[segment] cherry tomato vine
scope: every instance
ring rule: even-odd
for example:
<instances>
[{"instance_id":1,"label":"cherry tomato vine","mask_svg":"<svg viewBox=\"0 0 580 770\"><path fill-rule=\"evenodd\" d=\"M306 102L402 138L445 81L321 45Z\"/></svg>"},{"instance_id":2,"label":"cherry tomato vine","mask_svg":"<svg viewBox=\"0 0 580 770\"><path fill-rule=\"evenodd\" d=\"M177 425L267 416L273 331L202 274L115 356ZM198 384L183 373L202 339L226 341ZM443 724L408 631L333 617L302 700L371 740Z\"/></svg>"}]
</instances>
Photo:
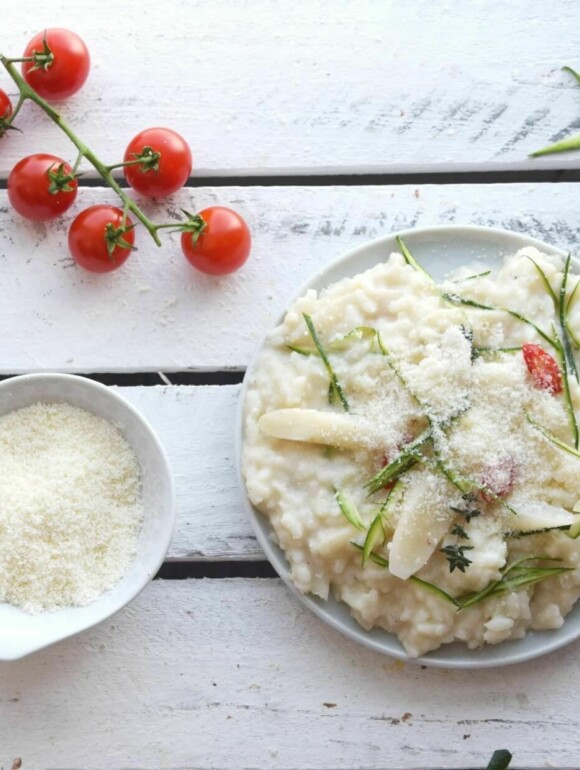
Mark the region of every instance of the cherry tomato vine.
<instances>
[{"instance_id":1,"label":"cherry tomato vine","mask_svg":"<svg viewBox=\"0 0 580 770\"><path fill-rule=\"evenodd\" d=\"M241 215L225 207L213 206L195 214L183 210L185 220L168 223L154 223L119 183L112 172L121 167L129 185L141 194L155 197L169 195L182 188L191 174L192 160L189 144L176 132L167 128L148 128L136 135L127 147L122 162L107 166L79 137L51 103L71 96L83 86L89 74L90 60L88 49L78 35L65 29L48 29L34 37L26 47L22 58L8 58L0 53L0 62L18 89L18 99L14 108L6 92L0 89L0 137L17 128L13 123L24 104L29 101L41 108L78 150L73 166L62 159L48 154L31 155L18 162L8 177L8 196L13 207L23 216L36 221L45 221L62 215L74 202L77 195L79 168L83 159L90 163L108 187L116 193L122 204L122 209L111 206L91 206L76 217L69 230L69 246L72 256L79 265L94 272L108 272L120 266L134 249L134 227L138 222L144 227L157 245L161 246L160 231L165 229L182 233L181 244L184 256L197 269L212 275L223 275L238 269L247 260L251 246L251 234ZM16 67L19 62L23 73Z\"/></svg>"}]
</instances>

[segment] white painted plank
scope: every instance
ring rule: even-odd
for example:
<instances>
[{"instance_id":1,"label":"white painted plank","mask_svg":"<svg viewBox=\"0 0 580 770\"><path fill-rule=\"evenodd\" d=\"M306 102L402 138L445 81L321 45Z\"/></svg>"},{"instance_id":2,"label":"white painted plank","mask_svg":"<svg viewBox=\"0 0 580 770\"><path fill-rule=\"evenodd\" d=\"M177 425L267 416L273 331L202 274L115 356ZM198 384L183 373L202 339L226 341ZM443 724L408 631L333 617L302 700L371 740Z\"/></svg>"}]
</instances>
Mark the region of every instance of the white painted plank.
<instances>
[{"instance_id":1,"label":"white painted plank","mask_svg":"<svg viewBox=\"0 0 580 770\"><path fill-rule=\"evenodd\" d=\"M139 0L86 2L54 0L45 9L35 0L20 0L2 7L2 49L7 56L19 56L28 40L45 26L72 27L88 42L94 66L86 87L61 109L88 144L111 163L121 159L126 144L142 127L169 124L182 133L192 144L197 173L222 174L242 173L483 169L578 166L578 156L529 161L526 154L554 138L579 128L580 94L571 77L559 71L563 64L577 65L580 40L577 0L562 0L555 9L543 0L515 3L410 0L403 2L328 0L306 0L277 2L242 0L173 0L144 6ZM70 147L64 137L31 107L19 122L25 133L1 143L0 170L4 175L21 156L40 149L68 156ZM0 87L10 87L8 76L1 74Z\"/></svg>"},{"instance_id":2,"label":"white painted plank","mask_svg":"<svg viewBox=\"0 0 580 770\"><path fill-rule=\"evenodd\" d=\"M187 386L153 386L116 389L125 397L147 418L157 433L168 455L176 483L178 516L175 534L168 557L177 559L206 560L265 559L263 552L254 537L252 529L243 509L242 500L234 470L234 424L240 386L191 387Z\"/></svg>"},{"instance_id":3,"label":"white painted plank","mask_svg":"<svg viewBox=\"0 0 580 770\"><path fill-rule=\"evenodd\" d=\"M266 330L271 326L291 296L313 272L347 250L377 236L408 227L450 223L475 223L522 231L569 249L578 247L578 188L573 184L522 184L401 187L294 187L202 188L191 190L150 211L158 222L173 217L179 206L191 209L217 202L234 207L246 217L254 234L254 247L250 260L239 273L219 280L194 271L181 255L178 235L173 235L161 250L143 232L137 234L139 249L118 272L103 276L90 275L75 266L67 253L65 220L53 226L33 225L16 218L6 205L6 192L0 192L0 276L3 300L0 304L1 373L49 369L72 371L120 371L242 368L248 363ZM115 200L109 191L82 189L75 211L91 203Z\"/></svg>"},{"instance_id":4,"label":"white painted plank","mask_svg":"<svg viewBox=\"0 0 580 770\"><path fill-rule=\"evenodd\" d=\"M577 644L537 662L513 666L508 670L456 671L426 669L393 661L349 642L301 607L277 580L155 581L135 602L112 621L36 655L3 667L0 682L0 763L8 768L13 758L22 757L23 769L46 768L196 770L359 768L363 770L484 767L495 748L509 748L514 754L513 768L577 768L580 696L572 684L580 674Z\"/></svg>"}]
</instances>

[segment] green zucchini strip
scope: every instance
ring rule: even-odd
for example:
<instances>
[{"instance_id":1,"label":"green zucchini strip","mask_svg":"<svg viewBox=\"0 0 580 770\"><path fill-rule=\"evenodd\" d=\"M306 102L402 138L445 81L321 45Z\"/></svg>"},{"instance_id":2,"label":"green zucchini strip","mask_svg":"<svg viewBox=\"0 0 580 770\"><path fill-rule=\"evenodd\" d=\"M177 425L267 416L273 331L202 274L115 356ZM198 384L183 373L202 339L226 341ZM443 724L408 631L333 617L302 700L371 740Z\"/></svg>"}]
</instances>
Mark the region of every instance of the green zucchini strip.
<instances>
[{"instance_id":1,"label":"green zucchini strip","mask_svg":"<svg viewBox=\"0 0 580 770\"><path fill-rule=\"evenodd\" d=\"M575 377L577 382L580 384L580 379L576 365L571 343L566 310L566 294L568 278L571 260L571 254L568 254L564 268L562 281L560 289L559 298L556 304L558 311L558 316L562 334L563 351L566 359L567 368Z\"/></svg>"},{"instance_id":2,"label":"green zucchini strip","mask_svg":"<svg viewBox=\"0 0 580 770\"><path fill-rule=\"evenodd\" d=\"M313 323L312 318L304 312L303 316L309 332L320 357L326 369L330 379L330 386L332 395L331 404L334 397L338 397L344 410L349 413L350 408L342 388L339 383L333 368L323 347Z\"/></svg>"},{"instance_id":3,"label":"green zucchini strip","mask_svg":"<svg viewBox=\"0 0 580 770\"><path fill-rule=\"evenodd\" d=\"M490 275L492 273L491 269L483 272L466 276L466 277L453 280L452 283L461 283Z\"/></svg>"},{"instance_id":4,"label":"green zucchini strip","mask_svg":"<svg viewBox=\"0 0 580 770\"><path fill-rule=\"evenodd\" d=\"M562 342L554 323L553 330L557 343L556 350L558 361L562 370L562 374L564 397L565 404L573 437L575 450L579 448L580 438L580 433L578 427L574 406L572 400L568 372L568 365Z\"/></svg>"},{"instance_id":5,"label":"green zucchini strip","mask_svg":"<svg viewBox=\"0 0 580 770\"><path fill-rule=\"evenodd\" d=\"M567 65L566 65L561 68L562 72L563 71L571 74L576 80L576 81L580 83L580 75L576 70L571 67Z\"/></svg>"},{"instance_id":6,"label":"green zucchini strip","mask_svg":"<svg viewBox=\"0 0 580 770\"><path fill-rule=\"evenodd\" d=\"M528 256L527 258L531 261L539 275L546 290L550 296L552 300L554 305L554 309L558 312L559 305L559 301L544 271L536 261L532 258Z\"/></svg>"},{"instance_id":7,"label":"green zucchini strip","mask_svg":"<svg viewBox=\"0 0 580 770\"><path fill-rule=\"evenodd\" d=\"M369 340L372 341L375 337L377 332L372 327L364 326L360 326L355 328L342 337L331 342L326 347L327 351L333 352L347 350L350 346L350 345L356 342Z\"/></svg>"},{"instance_id":8,"label":"green zucchini strip","mask_svg":"<svg viewBox=\"0 0 580 770\"><path fill-rule=\"evenodd\" d=\"M492 348L488 347L475 347L474 351L476 355L492 355L498 353L516 353L522 351L522 346L515 346L513 347Z\"/></svg>"},{"instance_id":9,"label":"green zucchini strip","mask_svg":"<svg viewBox=\"0 0 580 770\"><path fill-rule=\"evenodd\" d=\"M371 479L364 486L368 491L369 496L373 494L390 482L397 478L416 463L419 457L419 450L432 439L432 433L430 428L413 441L405 446L393 461L388 464L383 468Z\"/></svg>"},{"instance_id":10,"label":"green zucchini strip","mask_svg":"<svg viewBox=\"0 0 580 770\"><path fill-rule=\"evenodd\" d=\"M384 542L386 535L384 525L383 515L380 511L376 516L368 530L363 547L362 562L362 566L365 566L373 550L379 542Z\"/></svg>"},{"instance_id":11,"label":"green zucchini strip","mask_svg":"<svg viewBox=\"0 0 580 770\"><path fill-rule=\"evenodd\" d=\"M573 568L559 567L527 567L528 563L540 560L545 561L560 561L556 559L552 559L541 556L530 556L522 558L503 568L500 580L492 582L485 588L474 594L466 595L457 599L462 610L479 603L490 596L499 595L535 584L547 578L574 570Z\"/></svg>"},{"instance_id":12,"label":"green zucchini strip","mask_svg":"<svg viewBox=\"0 0 580 770\"><path fill-rule=\"evenodd\" d=\"M301 355L306 356L320 356L316 348L307 348L303 346L299 346L291 344L286 344L286 348Z\"/></svg>"},{"instance_id":13,"label":"green zucchini strip","mask_svg":"<svg viewBox=\"0 0 580 770\"><path fill-rule=\"evenodd\" d=\"M580 134L576 134L549 145L530 153L529 157L537 157L545 155L571 151L574 150L580 149Z\"/></svg>"},{"instance_id":14,"label":"green zucchini strip","mask_svg":"<svg viewBox=\"0 0 580 770\"><path fill-rule=\"evenodd\" d=\"M371 327L361 326L356 328L339 338L326 345L326 352L337 352L347 350L353 342L368 340L373 340L377 332ZM306 347L287 343L285 348L305 356L320 356L319 350L315 347Z\"/></svg>"},{"instance_id":15,"label":"green zucchini strip","mask_svg":"<svg viewBox=\"0 0 580 770\"><path fill-rule=\"evenodd\" d=\"M396 241L402 255L408 265L409 265L422 274L428 279L430 283L435 284L433 277L422 267L412 255L406 245L398 235Z\"/></svg>"},{"instance_id":16,"label":"green zucchini strip","mask_svg":"<svg viewBox=\"0 0 580 770\"><path fill-rule=\"evenodd\" d=\"M577 292L580 285L580 278L576 283L567 301L565 310L567 323L567 330L570 337L576 348L580 350L580 341L572 329L568 324L568 317L570 310L575 298Z\"/></svg>"},{"instance_id":17,"label":"green zucchini strip","mask_svg":"<svg viewBox=\"0 0 580 770\"><path fill-rule=\"evenodd\" d=\"M437 586L413 575L408 580L424 588L433 594L456 607L458 611L471 607L490 597L504 594L512 591L516 591L534 584L551 577L575 570L570 567L534 567L525 565L535 561L560 561L556 559L548 558L541 556L530 556L517 560L503 568L501 579L493 581L481 591L454 598ZM389 561L378 555L371 552L368 559L384 569L389 569ZM351 541L352 546L363 552L363 547Z\"/></svg>"},{"instance_id":18,"label":"green zucchini strip","mask_svg":"<svg viewBox=\"0 0 580 770\"><path fill-rule=\"evenodd\" d=\"M408 581L420 586L429 592L459 609L460 608L456 600L437 586L427 581L421 579L413 575L408 578ZM389 566L389 561L374 553L370 553L369 560L381 567L388 570ZM353 542L350 544L362 552L364 547Z\"/></svg>"},{"instance_id":19,"label":"green zucchini strip","mask_svg":"<svg viewBox=\"0 0 580 770\"><path fill-rule=\"evenodd\" d=\"M500 311L508 313L508 314L533 328L538 334L541 337L553 347L556 348L557 344L551 337L544 332L535 324L530 320L518 312L504 307L487 305L453 294L443 294L443 297L453 304L467 306L482 310L493 311Z\"/></svg>"},{"instance_id":20,"label":"green zucchini strip","mask_svg":"<svg viewBox=\"0 0 580 770\"><path fill-rule=\"evenodd\" d=\"M350 497L340 490L336 490L335 496L341 511L350 523L356 528L362 531L365 531L365 526L354 503L353 502Z\"/></svg>"},{"instance_id":21,"label":"green zucchini strip","mask_svg":"<svg viewBox=\"0 0 580 770\"><path fill-rule=\"evenodd\" d=\"M527 413L526 417L529 423L553 444L571 455L580 459L580 451L572 446L558 439L555 435L532 419Z\"/></svg>"}]
</instances>

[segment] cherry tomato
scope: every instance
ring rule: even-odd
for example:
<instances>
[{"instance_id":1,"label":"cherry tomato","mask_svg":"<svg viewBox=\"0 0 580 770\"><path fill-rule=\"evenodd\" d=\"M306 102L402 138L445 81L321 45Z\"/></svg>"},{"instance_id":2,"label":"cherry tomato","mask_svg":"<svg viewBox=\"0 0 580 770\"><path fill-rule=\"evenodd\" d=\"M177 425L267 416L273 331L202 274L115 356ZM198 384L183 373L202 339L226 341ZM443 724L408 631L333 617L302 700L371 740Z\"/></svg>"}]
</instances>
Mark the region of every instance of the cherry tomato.
<instances>
[{"instance_id":1,"label":"cherry tomato","mask_svg":"<svg viewBox=\"0 0 580 770\"><path fill-rule=\"evenodd\" d=\"M127 259L131 253L135 237L131 220L127 217L123 227L123 213L119 208L109 205L95 205L80 212L74 220L69 230L68 239L69 249L74 260L82 267L91 272L100 273L110 272L121 266Z\"/></svg>"},{"instance_id":2,"label":"cherry tomato","mask_svg":"<svg viewBox=\"0 0 580 770\"><path fill-rule=\"evenodd\" d=\"M142 162L127 166L123 170L126 179L133 189L144 195L153 197L170 195L180 189L188 179L192 168L192 158L190 148L184 139L175 131L165 128L150 128L141 132L132 139L125 152L124 162L136 162L141 156Z\"/></svg>"},{"instance_id":3,"label":"cherry tomato","mask_svg":"<svg viewBox=\"0 0 580 770\"><path fill-rule=\"evenodd\" d=\"M8 195L11 204L18 213L27 218L36 221L45 221L53 219L65 213L76 199L78 183L72 175L71 166L59 157L42 153L28 156L17 163L10 172L7 183Z\"/></svg>"},{"instance_id":4,"label":"cherry tomato","mask_svg":"<svg viewBox=\"0 0 580 770\"><path fill-rule=\"evenodd\" d=\"M494 495L503 499L511 492L517 473L517 469L515 461L511 457L506 456L498 458L487 465L483 470L481 476L481 483ZM487 502L494 502L495 498L483 490L481 493L481 498Z\"/></svg>"},{"instance_id":5,"label":"cherry tomato","mask_svg":"<svg viewBox=\"0 0 580 770\"><path fill-rule=\"evenodd\" d=\"M227 207L215 206L203 210L192 219L199 221L200 229L196 232L183 231L181 238L182 251L189 262L197 269L207 274L222 275L234 272L244 264L249 256L251 245L251 236L248 226L239 214Z\"/></svg>"},{"instance_id":6,"label":"cherry tomato","mask_svg":"<svg viewBox=\"0 0 580 770\"><path fill-rule=\"evenodd\" d=\"M555 395L561 393L563 388L560 368L555 360L542 348L539 345L531 343L525 343L522 348L524 360L528 370L536 386L540 389L546 390Z\"/></svg>"},{"instance_id":7,"label":"cherry tomato","mask_svg":"<svg viewBox=\"0 0 580 770\"><path fill-rule=\"evenodd\" d=\"M0 120L8 118L12 115L12 104L10 99L6 92L0 89Z\"/></svg>"},{"instance_id":8,"label":"cherry tomato","mask_svg":"<svg viewBox=\"0 0 580 770\"><path fill-rule=\"evenodd\" d=\"M83 85L88 77L90 66L90 56L86 45L78 35L66 29L52 28L39 33L26 46L23 57L36 55L52 54L52 58L43 63L31 61L21 63L24 80L42 97L48 100L60 100L65 99L76 93Z\"/></svg>"},{"instance_id":9,"label":"cherry tomato","mask_svg":"<svg viewBox=\"0 0 580 770\"><path fill-rule=\"evenodd\" d=\"M6 121L11 117L13 110L11 101L7 94L0 88L0 138L4 135L11 126L6 125Z\"/></svg>"}]
</instances>

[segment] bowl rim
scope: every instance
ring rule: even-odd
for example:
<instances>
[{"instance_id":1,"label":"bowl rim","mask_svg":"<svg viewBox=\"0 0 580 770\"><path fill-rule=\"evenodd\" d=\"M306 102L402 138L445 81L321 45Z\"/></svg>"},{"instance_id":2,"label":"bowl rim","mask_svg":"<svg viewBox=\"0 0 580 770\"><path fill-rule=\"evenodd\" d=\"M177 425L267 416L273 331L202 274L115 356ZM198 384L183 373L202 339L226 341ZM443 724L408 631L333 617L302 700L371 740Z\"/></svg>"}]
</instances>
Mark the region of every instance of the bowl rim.
<instances>
[{"instance_id":1,"label":"bowl rim","mask_svg":"<svg viewBox=\"0 0 580 770\"><path fill-rule=\"evenodd\" d=\"M25 647L21 652L8 655L0 653L0 661L8 661L20 659L84 632L111 618L124 608L138 596L153 579L164 562L175 532L177 515L175 482L167 454L153 427L140 411L114 388L81 375L56 372L35 372L16 375L0 381L0 400L3 391L10 387L18 387L21 382L44 381L55 383L64 381L71 384L73 388L83 388L89 391L97 391L118 404L138 422L145 431L159 454L160 465L168 483L168 511L171 518L171 525L163 528L163 536L156 538L156 543L161 544L158 557L153 561L151 573L144 573L135 579L135 590L121 601L119 605L105 615L91 619L82 627L63 634L44 643L38 642ZM139 558L138 550L128 568L135 565ZM130 441L124 436L132 451L136 451ZM125 573L115 585L121 584L126 577ZM70 403L65 396L61 403ZM114 421L104 417L102 418L115 425ZM87 610L90 604L78 608ZM51 615L50 611L46 611L40 615ZM77 608L70 606L69 610L73 611ZM90 408L81 407L90 413ZM43 399L35 401L42 403Z\"/></svg>"},{"instance_id":2,"label":"bowl rim","mask_svg":"<svg viewBox=\"0 0 580 770\"><path fill-rule=\"evenodd\" d=\"M283 321L289 306L310 289L314 288L318 291L329 283L318 285L332 271L375 247L392 242L397 237L407 240L419 236L442 235L448 233L481 236L496 235L513 242L515 250L529 245L545 253L565 258L569 252L523 233L499 228L476 225L449 224L398 230L368 241L340 255L317 270L286 300L283 308L260 341L246 370L240 391L235 423L235 454L236 474L244 508L255 535L268 560L291 593L320 619L349 639L390 657L411 664L438 668L470 670L501 667L527 661L555 651L580 638L580 621L576 630L565 631L566 621L560 629L546 633L553 634L540 650L532 648L506 652L502 657L495 659L460 658L456 660L430 657L430 653L414 658L408 656L396 636L385 631L401 648L386 649L384 644L360 626L351 629L339 618L334 617L327 609L328 603L299 591L290 579L285 554L273 542L271 527L267 521L268 535L260 525L260 520L268 521L250 502L242 470L242 457L244 437L244 410L249 382L261 352L266 343L268 332ZM528 630L524 638L510 641L515 645L534 633ZM571 263L580 270L580 260L573 257ZM437 653L451 646L444 644L432 652ZM465 646L465 654L477 652ZM484 645L491 648L497 645Z\"/></svg>"}]
</instances>

